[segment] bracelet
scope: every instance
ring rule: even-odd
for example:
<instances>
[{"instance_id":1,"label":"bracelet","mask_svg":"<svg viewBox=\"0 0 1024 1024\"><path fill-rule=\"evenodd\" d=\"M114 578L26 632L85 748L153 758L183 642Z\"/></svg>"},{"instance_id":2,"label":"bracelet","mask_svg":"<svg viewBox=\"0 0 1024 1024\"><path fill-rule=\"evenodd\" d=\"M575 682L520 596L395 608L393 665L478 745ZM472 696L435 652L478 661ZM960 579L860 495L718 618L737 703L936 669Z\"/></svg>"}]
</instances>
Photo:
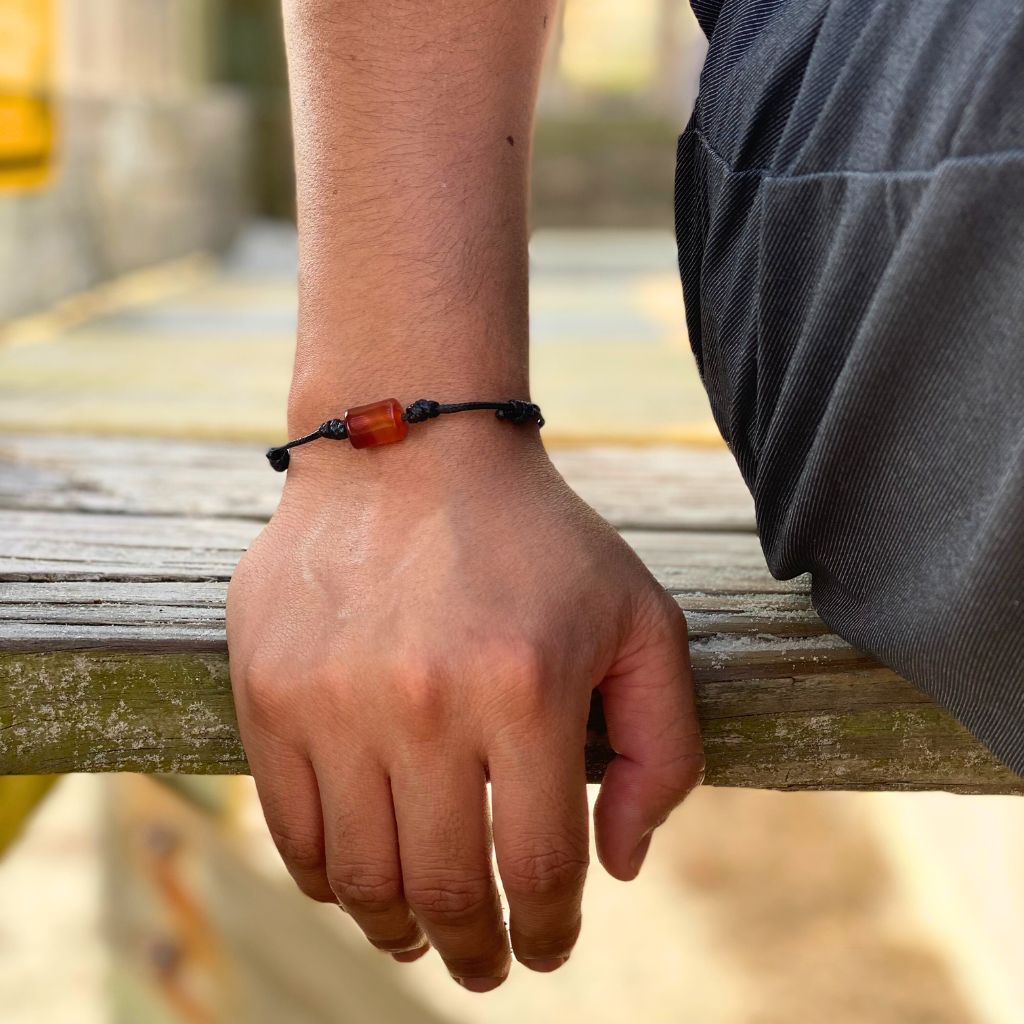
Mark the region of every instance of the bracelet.
<instances>
[{"instance_id":1,"label":"bracelet","mask_svg":"<svg viewBox=\"0 0 1024 1024\"><path fill-rule=\"evenodd\" d=\"M348 439L354 448L358 449L397 442L406 437L409 424L420 423L443 414L482 410L494 410L497 419L515 424L523 424L533 421L539 428L545 424L539 406L530 402L515 399L504 402L470 402L447 404L425 399L415 401L403 410L399 402L394 398L348 409L342 418L329 420L323 423L313 432L268 450L265 455L274 470L280 472L287 470L290 462L290 449L321 439L336 440Z\"/></svg>"}]
</instances>

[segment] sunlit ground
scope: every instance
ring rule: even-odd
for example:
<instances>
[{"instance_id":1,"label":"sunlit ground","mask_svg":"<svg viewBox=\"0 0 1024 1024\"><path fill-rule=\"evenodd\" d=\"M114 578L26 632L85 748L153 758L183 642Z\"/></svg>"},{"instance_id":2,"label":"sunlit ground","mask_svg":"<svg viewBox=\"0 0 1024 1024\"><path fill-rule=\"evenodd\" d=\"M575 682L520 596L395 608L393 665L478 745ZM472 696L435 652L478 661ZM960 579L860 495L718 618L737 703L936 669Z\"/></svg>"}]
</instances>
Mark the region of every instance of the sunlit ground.
<instances>
[{"instance_id":1,"label":"sunlit ground","mask_svg":"<svg viewBox=\"0 0 1024 1024\"><path fill-rule=\"evenodd\" d=\"M1014 798L829 794L786 795L709 789L698 793L659 833L640 879L628 885L613 881L594 863L585 902L585 931L570 963L554 976L536 976L519 967L500 991L480 998L455 987L434 955L402 968L367 947L342 912L309 904L293 892L266 835L247 779L225 784L243 788L225 840L239 860L282 889L290 913L261 914L258 925L280 944L302 947L300 931L313 930L330 974L354 971L379 987L399 986L428 1019L454 1022L589 1021L700 1021L704 1024L785 1024L826 1021L842 1024L965 1024L1019 1021L1019 949L1011 941L1019 921L1019 888L1011 895L1003 885L1013 865L990 861L1013 827L1020 844L1024 818ZM103 795L117 780L74 776L58 789L0 869L0 994L7 1022L103 1022L115 959L103 942L103 886L119 882L104 865ZM314 1013L298 999L288 1019L300 1022L374 1021L341 998L334 1013ZM155 934L138 936L140 946L160 938Z\"/></svg>"},{"instance_id":2,"label":"sunlit ground","mask_svg":"<svg viewBox=\"0 0 1024 1024\"><path fill-rule=\"evenodd\" d=\"M282 435L296 319L295 242L292 228L265 225L250 229L223 269L196 258L142 273L61 304L56 311L16 322L0 336L0 430L68 430L264 440ZM720 443L687 341L674 240L669 232L543 232L532 243L531 335L534 396L545 410L547 443L611 440Z\"/></svg>"}]
</instances>

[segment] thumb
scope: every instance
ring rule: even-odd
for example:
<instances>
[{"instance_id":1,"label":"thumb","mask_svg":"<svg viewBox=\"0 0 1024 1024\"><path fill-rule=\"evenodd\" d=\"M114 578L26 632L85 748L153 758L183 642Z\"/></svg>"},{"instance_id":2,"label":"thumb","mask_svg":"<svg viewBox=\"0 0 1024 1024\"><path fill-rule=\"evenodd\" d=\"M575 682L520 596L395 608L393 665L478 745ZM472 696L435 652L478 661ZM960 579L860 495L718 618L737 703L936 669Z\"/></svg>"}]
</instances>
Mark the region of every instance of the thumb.
<instances>
[{"instance_id":1,"label":"thumb","mask_svg":"<svg viewBox=\"0 0 1024 1024\"><path fill-rule=\"evenodd\" d=\"M639 872L653 831L703 778L704 758L695 706L685 618L672 599L659 588L641 608L623 650L605 679L599 685L610 744L617 754L608 768L593 812L598 855L607 872L621 880L631 880Z\"/></svg>"}]
</instances>

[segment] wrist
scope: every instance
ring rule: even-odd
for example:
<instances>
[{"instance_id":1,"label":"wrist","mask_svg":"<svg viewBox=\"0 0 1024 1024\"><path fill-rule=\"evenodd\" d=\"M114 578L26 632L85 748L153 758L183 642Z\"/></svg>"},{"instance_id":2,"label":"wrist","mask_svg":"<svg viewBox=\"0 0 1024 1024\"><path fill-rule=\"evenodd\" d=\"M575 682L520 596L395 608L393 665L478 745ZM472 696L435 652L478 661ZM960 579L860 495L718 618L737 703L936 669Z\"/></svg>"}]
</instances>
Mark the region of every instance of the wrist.
<instances>
[{"instance_id":1,"label":"wrist","mask_svg":"<svg viewBox=\"0 0 1024 1024\"><path fill-rule=\"evenodd\" d=\"M343 418L347 409L394 398L403 409L420 398L445 403L530 400L526 306L506 305L503 315L476 321L481 311L472 304L454 307L461 312L423 318L418 326L392 307L380 321L365 322L324 314L322 302L317 316L301 323L288 406L288 437L297 438L316 430L322 422ZM363 488L367 494L409 484L422 488L453 473L481 474L495 458L512 464L544 453L536 424L517 424L497 419L494 411L483 410L449 414L411 425L403 441L355 451L348 441L318 440L295 450L288 471L291 491L322 488Z\"/></svg>"},{"instance_id":2,"label":"wrist","mask_svg":"<svg viewBox=\"0 0 1024 1024\"><path fill-rule=\"evenodd\" d=\"M426 373L412 368L397 369L394 373L380 371L347 373L335 384L328 386L320 375L305 377L296 372L290 389L287 413L287 430L290 437L306 434L328 420L343 418L347 410L391 398L395 399L404 408L421 398L446 403L482 401L504 402L514 399L529 401L528 371L524 367L506 372L445 373L441 372Z\"/></svg>"},{"instance_id":3,"label":"wrist","mask_svg":"<svg viewBox=\"0 0 1024 1024\"><path fill-rule=\"evenodd\" d=\"M446 493L450 497L481 482L528 472L548 462L536 421L518 422L499 418L494 411L485 409L446 413L409 425L402 440L358 449L348 439L336 440L322 437L290 450L286 492L292 497L322 501L327 497L343 497L347 504L398 500L402 502L442 499ZM312 419L298 424L298 435L314 432L319 424ZM478 398L490 401L490 394ZM339 418L345 409L335 411Z\"/></svg>"}]
</instances>

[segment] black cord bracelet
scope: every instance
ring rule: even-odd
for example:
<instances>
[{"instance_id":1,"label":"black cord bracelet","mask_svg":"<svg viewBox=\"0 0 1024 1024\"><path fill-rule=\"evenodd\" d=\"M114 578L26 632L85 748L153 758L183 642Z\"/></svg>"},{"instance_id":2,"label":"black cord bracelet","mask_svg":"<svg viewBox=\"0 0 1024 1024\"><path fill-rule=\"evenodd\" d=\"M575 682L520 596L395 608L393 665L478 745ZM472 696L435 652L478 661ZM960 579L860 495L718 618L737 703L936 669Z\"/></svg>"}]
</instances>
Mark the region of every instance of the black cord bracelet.
<instances>
[{"instance_id":1,"label":"black cord bracelet","mask_svg":"<svg viewBox=\"0 0 1024 1024\"><path fill-rule=\"evenodd\" d=\"M355 448L363 448L398 442L406 437L409 425L424 422L444 414L483 410L494 410L497 419L519 425L534 422L539 428L545 424L539 406L530 402L515 399L503 402L482 402L444 403L426 399L419 399L403 409L395 398L349 409L341 419L332 419L321 424L315 431L268 450L266 456L273 469L279 472L287 471L290 461L290 449L321 439L350 441Z\"/></svg>"}]
</instances>

